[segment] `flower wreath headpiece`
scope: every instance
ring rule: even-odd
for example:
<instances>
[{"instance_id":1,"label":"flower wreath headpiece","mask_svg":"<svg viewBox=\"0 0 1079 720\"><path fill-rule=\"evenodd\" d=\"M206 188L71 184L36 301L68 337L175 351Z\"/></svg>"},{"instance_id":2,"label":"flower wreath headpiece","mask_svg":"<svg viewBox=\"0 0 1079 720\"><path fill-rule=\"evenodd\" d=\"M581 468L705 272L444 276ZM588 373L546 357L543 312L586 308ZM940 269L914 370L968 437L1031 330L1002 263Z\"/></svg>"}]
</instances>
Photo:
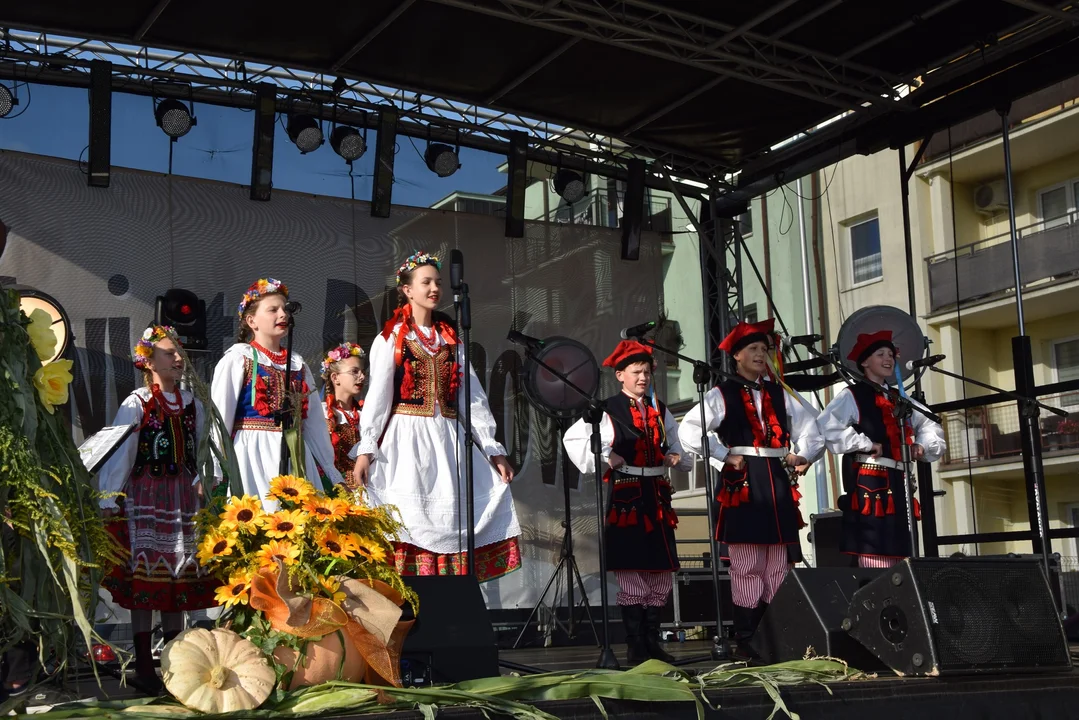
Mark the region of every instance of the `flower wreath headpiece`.
<instances>
[{"instance_id":1,"label":"flower wreath headpiece","mask_svg":"<svg viewBox=\"0 0 1079 720\"><path fill-rule=\"evenodd\" d=\"M171 337L178 346L180 342L175 335L175 331L170 326L156 326L147 327L134 348L133 359L134 365L141 370L148 370L148 361L152 357L155 344L162 340Z\"/></svg>"},{"instance_id":2,"label":"flower wreath headpiece","mask_svg":"<svg viewBox=\"0 0 1079 720\"><path fill-rule=\"evenodd\" d=\"M344 360L350 357L364 357L365 353L359 345L349 342L345 342L329 351L321 363L321 374L324 376L328 371L331 364Z\"/></svg>"},{"instance_id":3,"label":"flower wreath headpiece","mask_svg":"<svg viewBox=\"0 0 1079 720\"><path fill-rule=\"evenodd\" d=\"M242 319L244 312L249 305L264 296L270 294L278 293L288 297L288 290L285 284L273 278L264 278L258 280L250 286L244 294L242 299L238 307L238 314Z\"/></svg>"},{"instance_id":4,"label":"flower wreath headpiece","mask_svg":"<svg viewBox=\"0 0 1079 720\"><path fill-rule=\"evenodd\" d=\"M401 275L407 272L410 272L423 265L432 265L441 271L441 262L440 258L425 251L418 251L407 258L397 271L396 276L397 285L401 285Z\"/></svg>"}]
</instances>

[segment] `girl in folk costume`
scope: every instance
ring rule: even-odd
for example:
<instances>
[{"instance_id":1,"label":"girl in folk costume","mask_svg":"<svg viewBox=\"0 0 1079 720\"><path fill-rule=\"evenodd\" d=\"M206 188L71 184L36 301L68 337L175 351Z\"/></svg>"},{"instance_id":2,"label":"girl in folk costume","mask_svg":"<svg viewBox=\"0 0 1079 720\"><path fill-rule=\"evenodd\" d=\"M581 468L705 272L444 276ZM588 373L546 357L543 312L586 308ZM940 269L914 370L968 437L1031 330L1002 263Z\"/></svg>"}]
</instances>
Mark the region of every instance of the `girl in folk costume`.
<instances>
[{"instance_id":1,"label":"girl in folk costume","mask_svg":"<svg viewBox=\"0 0 1079 720\"><path fill-rule=\"evenodd\" d=\"M198 435L205 417L202 405L191 393L178 387L184 368L173 329L156 325L146 330L134 350L134 364L144 375L145 387L134 390L122 403L112 425L133 425L137 427L99 471L99 489L104 493L121 493L101 499L103 515L121 517L108 527L130 551L130 563L113 569L103 582L117 604L132 611L137 683L149 693L160 689L151 654L152 611L160 610L166 643L183 629L183 612L216 606L215 589L219 584L200 570L196 560L197 542L194 518L201 505L202 485L196 473Z\"/></svg>"},{"instance_id":2,"label":"girl in folk costume","mask_svg":"<svg viewBox=\"0 0 1079 720\"><path fill-rule=\"evenodd\" d=\"M911 554L911 544L905 504L904 471L902 460L902 444L910 443L910 456L913 461L937 462L947 450L942 427L916 410L923 407L917 404L908 425L895 417L893 399L866 383L857 383L840 391L820 415L818 423L828 449L835 454L843 454L842 469L844 496L839 499L839 508L843 511L841 551L858 557L859 566L866 568L888 568ZM872 383L882 386L895 379L896 350L890 330L869 334L860 334L848 357ZM914 497L914 517L920 520L920 506Z\"/></svg>"},{"instance_id":3,"label":"girl in folk costume","mask_svg":"<svg viewBox=\"0 0 1079 720\"><path fill-rule=\"evenodd\" d=\"M799 542L798 531L804 524L799 507L800 495L796 481L823 452L823 442L813 416L794 392L769 379L768 351L774 340L774 319L753 324L739 323L718 347L734 357L740 377L760 383L760 390L752 390L728 379L709 391L704 398L706 430L716 432L709 440L710 463L721 472L717 485L718 515L715 539L727 544L729 549L735 635L742 653L752 654L747 645L765 611L790 568L788 546ZM698 455L702 454L701 409L698 405L686 414L678 430L683 447Z\"/></svg>"},{"instance_id":4,"label":"girl in folk costume","mask_svg":"<svg viewBox=\"0 0 1079 720\"><path fill-rule=\"evenodd\" d=\"M324 358L321 367L321 374L325 384L325 406L326 420L334 452L335 467L342 475L348 487L356 487L353 477L354 460L349 457L349 452L359 440L360 413L364 403L359 398L366 378L363 367L365 353L359 345L346 342L331 350Z\"/></svg>"},{"instance_id":5,"label":"girl in folk costume","mask_svg":"<svg viewBox=\"0 0 1079 720\"><path fill-rule=\"evenodd\" d=\"M610 468L603 480L611 484L605 529L606 568L614 573L620 589L617 598L626 631L629 663L636 664L652 658L670 662L674 660L660 645L660 608L666 604L672 589L673 572L679 569L674 530L677 525L677 516L671 505L672 486L666 477L667 468L691 469L693 461L682 453L677 423L670 411L649 392L654 368L652 349L635 341L622 341L602 365L613 368L623 390L605 401L607 411L600 424L602 455ZM564 440L568 458L584 473L595 473L590 427L582 418L567 431ZM642 435L636 438L627 428L636 428Z\"/></svg>"},{"instance_id":6,"label":"girl in folk costume","mask_svg":"<svg viewBox=\"0 0 1079 720\"><path fill-rule=\"evenodd\" d=\"M278 504L268 496L270 479L280 475L281 427L276 416L282 407L285 396L285 365L287 352L280 346L288 331L289 315L285 308L289 291L283 283L271 278L258 280L245 292L238 309L240 327L236 344L227 349L215 369L211 387L211 397L224 423L232 426L231 440L239 469L243 492L260 498L267 511L275 510ZM342 482L342 477L334 465L334 454L323 414L310 406L320 403L312 376L300 355L293 350L291 357L291 393L303 396L301 407L292 409L293 425L301 425L305 474L309 477L323 476L323 480L335 484ZM294 457L292 465L294 474L298 465Z\"/></svg>"},{"instance_id":7,"label":"girl in folk costume","mask_svg":"<svg viewBox=\"0 0 1079 720\"><path fill-rule=\"evenodd\" d=\"M480 582L496 578L520 567L519 526L509 487L514 472L495 436L495 423L480 381L471 367L471 398L461 397L463 350L450 323L435 311L441 298L440 260L422 251L409 257L396 273L400 305L373 344L370 352L369 387L360 426L360 441L350 454L355 458L354 478L367 486L368 499L375 505L387 504L398 507L405 529L395 552L396 569L404 575L462 575L466 570L463 529L466 522L474 522L476 550L475 573ZM462 518L457 461L467 452L473 452L475 518ZM470 403L474 437L467 439L458 423L466 401Z\"/></svg>"}]
</instances>

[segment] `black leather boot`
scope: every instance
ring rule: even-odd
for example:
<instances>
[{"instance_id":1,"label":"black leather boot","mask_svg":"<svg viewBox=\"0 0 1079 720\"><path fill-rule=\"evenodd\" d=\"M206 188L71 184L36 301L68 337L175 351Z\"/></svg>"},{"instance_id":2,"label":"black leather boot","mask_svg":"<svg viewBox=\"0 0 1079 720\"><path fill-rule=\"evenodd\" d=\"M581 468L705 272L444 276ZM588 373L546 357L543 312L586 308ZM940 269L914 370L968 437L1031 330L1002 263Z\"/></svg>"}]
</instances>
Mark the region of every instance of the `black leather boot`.
<instances>
[{"instance_id":1,"label":"black leather boot","mask_svg":"<svg viewBox=\"0 0 1079 720\"><path fill-rule=\"evenodd\" d=\"M660 615L661 608L649 606L645 608L643 632L645 646L649 657L669 663L675 662L675 658L664 650L660 638L660 628L661 624Z\"/></svg>"},{"instance_id":2,"label":"black leather boot","mask_svg":"<svg viewBox=\"0 0 1079 720\"><path fill-rule=\"evenodd\" d=\"M627 654L628 665L636 665L642 663L649 659L649 656L644 637L644 619L645 607L638 605L621 606L622 616L626 634Z\"/></svg>"},{"instance_id":3,"label":"black leather boot","mask_svg":"<svg viewBox=\"0 0 1079 720\"><path fill-rule=\"evenodd\" d=\"M164 687L156 672L152 652L152 633L146 632L134 633L135 667L135 676L131 684L146 695L158 695L162 693Z\"/></svg>"},{"instance_id":4,"label":"black leather boot","mask_svg":"<svg viewBox=\"0 0 1079 720\"><path fill-rule=\"evenodd\" d=\"M756 616L759 608L746 608L734 604L732 614L732 621L737 654L743 659L755 660L759 658L758 654L751 648L749 644L753 637L756 626Z\"/></svg>"}]
</instances>

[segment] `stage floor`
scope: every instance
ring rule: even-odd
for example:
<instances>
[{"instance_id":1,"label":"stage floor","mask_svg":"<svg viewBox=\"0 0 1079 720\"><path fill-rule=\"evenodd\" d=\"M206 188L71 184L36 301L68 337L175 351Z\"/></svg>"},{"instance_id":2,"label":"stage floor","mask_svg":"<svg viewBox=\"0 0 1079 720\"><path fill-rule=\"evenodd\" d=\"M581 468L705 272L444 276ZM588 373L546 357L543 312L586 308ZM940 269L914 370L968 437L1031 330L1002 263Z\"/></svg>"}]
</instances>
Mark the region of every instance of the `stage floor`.
<instances>
[{"instance_id":1,"label":"stage floor","mask_svg":"<svg viewBox=\"0 0 1079 720\"><path fill-rule=\"evenodd\" d=\"M811 684L783 688L781 695L788 708L805 720L817 718L832 720L865 720L867 716L877 720L916 717L920 720L964 720L968 718L1041 718L1073 718L1079 715L1079 671L1038 674L1003 673L941 678L902 678L886 674L874 679L831 683L826 687ZM740 688L706 693L705 716L727 720L764 720L773 710L774 702L763 688ZM599 656L596 646L501 650L500 660L550 671L561 671L592 668ZM608 720L697 719L696 708L690 703L649 703L603 700ZM49 705L68 700L97 698L118 700L137 696L132 688L121 688L117 677L103 676L103 688L97 688L92 678L85 674L62 694L52 692L42 701ZM534 703L542 710L565 720L602 720L604 716L590 699ZM710 643L703 641L667 644L668 651L678 659L706 658L681 667L687 670L710 670L717 664L707 658ZM458 718L483 718L481 712L464 708L441 708L440 716ZM419 712L362 715L366 718L423 718ZM620 663L625 661L624 646L614 646Z\"/></svg>"}]
</instances>

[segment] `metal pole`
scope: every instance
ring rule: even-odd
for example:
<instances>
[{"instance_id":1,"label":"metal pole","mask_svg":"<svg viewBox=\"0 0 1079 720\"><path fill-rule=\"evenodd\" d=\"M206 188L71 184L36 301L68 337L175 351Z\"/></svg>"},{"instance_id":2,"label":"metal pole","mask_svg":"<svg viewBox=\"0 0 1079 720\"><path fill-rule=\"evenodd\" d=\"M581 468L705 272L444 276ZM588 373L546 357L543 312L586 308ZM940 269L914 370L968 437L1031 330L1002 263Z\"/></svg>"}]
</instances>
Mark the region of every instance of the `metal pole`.
<instances>
[{"instance_id":1,"label":"metal pole","mask_svg":"<svg viewBox=\"0 0 1079 720\"><path fill-rule=\"evenodd\" d=\"M1034 553L1041 553L1043 568L1048 579L1048 556L1051 552L1051 544L1048 535L1048 523L1038 406L1034 403L1022 401L1016 403L1020 426L1029 520L1036 537L1032 544ZM1013 340L1013 368L1016 392L1034 398L1035 389L1030 338L1026 336L1023 308L1021 271L1015 213L1010 142L1009 105L997 109L1001 119L1002 141L1004 154L1010 234L1014 276L1018 334Z\"/></svg>"}]
</instances>

